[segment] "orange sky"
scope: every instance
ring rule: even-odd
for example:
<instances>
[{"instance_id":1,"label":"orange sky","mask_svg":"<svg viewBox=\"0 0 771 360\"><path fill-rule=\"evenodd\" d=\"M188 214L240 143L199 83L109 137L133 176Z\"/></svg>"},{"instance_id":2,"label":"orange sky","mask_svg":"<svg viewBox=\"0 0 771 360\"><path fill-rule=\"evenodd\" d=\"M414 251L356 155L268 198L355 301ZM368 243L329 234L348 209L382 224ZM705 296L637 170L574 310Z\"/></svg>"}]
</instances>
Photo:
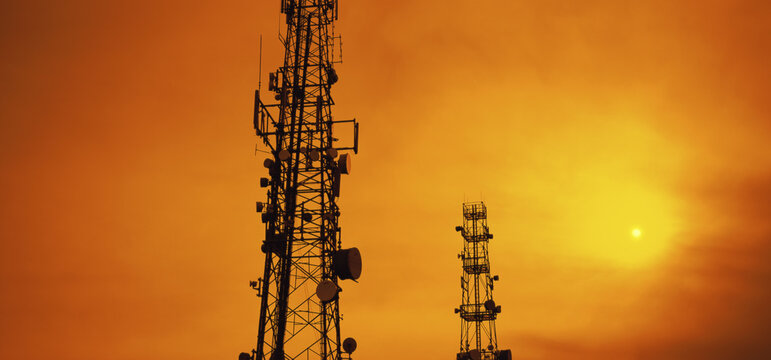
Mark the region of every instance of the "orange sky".
<instances>
[{"instance_id":1,"label":"orange sky","mask_svg":"<svg viewBox=\"0 0 771 360\"><path fill-rule=\"evenodd\" d=\"M337 119L356 117L362 123L359 154L353 158L353 173L344 180L341 201L344 244L362 249L365 268L359 285L348 284L341 298L344 336L357 337L356 360L451 360L458 349L459 320L452 310L460 301L458 252L462 241L452 228L461 223L461 201L482 199L488 204L493 272L501 277L494 294L504 310L497 323L500 348L511 348L515 359L751 359L771 356L771 267L767 260L771 247L771 69L771 10L763 1L480 1L342 1L338 30L344 41L341 81L334 87ZM21 1L0 4L0 270L0 359L233 359L256 342L257 299L246 284L260 276L262 231L253 203L265 197L256 180L264 174L251 126L252 95L258 81L258 41L264 34L263 75L280 64L278 1L76 1L65 2ZM629 235L636 226L643 231L639 240Z\"/></svg>"}]
</instances>

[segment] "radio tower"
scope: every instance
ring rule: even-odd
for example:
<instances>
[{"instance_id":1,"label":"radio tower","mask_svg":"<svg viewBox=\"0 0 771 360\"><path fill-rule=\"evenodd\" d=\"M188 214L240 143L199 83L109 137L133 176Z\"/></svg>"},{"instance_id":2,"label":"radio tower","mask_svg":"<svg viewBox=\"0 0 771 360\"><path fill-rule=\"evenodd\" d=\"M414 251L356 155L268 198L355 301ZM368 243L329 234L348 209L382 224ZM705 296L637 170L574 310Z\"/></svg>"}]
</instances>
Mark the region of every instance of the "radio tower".
<instances>
[{"instance_id":1,"label":"radio tower","mask_svg":"<svg viewBox=\"0 0 771 360\"><path fill-rule=\"evenodd\" d=\"M267 201L255 204L265 226L265 237L261 249L265 256L263 277L250 283L260 299L257 345L250 353L241 353L238 360L340 360L357 348L354 338L341 339L339 297L341 280L359 278L361 271L361 257L357 248L343 249L341 245L340 212L336 200L340 193L341 175L349 174L351 167L351 154L342 152L349 150L358 152L358 123L354 120L333 120L331 86L339 79L333 66L341 61L334 56L335 46L334 24L338 13L338 2L334 0L281 0L281 13L285 15L286 34L278 37L284 47L284 64L269 75L267 104L261 99L260 88L255 92L254 127L270 155L262 162L269 175L260 179L260 186L267 189ZM352 131L351 144L343 147L333 135L333 130L345 127Z\"/></svg>"},{"instance_id":2,"label":"radio tower","mask_svg":"<svg viewBox=\"0 0 771 360\"><path fill-rule=\"evenodd\" d=\"M460 313L461 325L460 352L456 355L456 360L511 360L511 350L498 350L495 320L501 311L501 306L496 304L493 298L494 282L499 280L499 276L490 276L490 263L488 253L489 242L493 237L487 225L487 210L484 202L469 202L463 204L463 226L456 226L456 231L460 232L464 240L464 246L462 251L458 256L462 262L463 275L461 277L461 307L455 309L455 313Z\"/></svg>"}]
</instances>

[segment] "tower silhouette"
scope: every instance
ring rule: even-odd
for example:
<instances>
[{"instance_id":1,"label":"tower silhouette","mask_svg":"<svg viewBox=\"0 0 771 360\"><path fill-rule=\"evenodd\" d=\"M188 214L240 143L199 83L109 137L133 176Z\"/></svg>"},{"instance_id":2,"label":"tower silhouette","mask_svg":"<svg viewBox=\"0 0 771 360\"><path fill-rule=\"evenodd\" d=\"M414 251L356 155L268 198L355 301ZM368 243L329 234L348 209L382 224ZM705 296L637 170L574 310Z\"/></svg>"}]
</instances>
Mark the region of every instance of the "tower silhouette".
<instances>
[{"instance_id":1,"label":"tower silhouette","mask_svg":"<svg viewBox=\"0 0 771 360\"><path fill-rule=\"evenodd\" d=\"M344 151L358 152L358 123L354 120L333 120L331 86L339 80L334 65L340 62L335 56L334 22L337 18L339 3L335 0L281 0L281 13L285 15L287 33L279 38L284 48L283 65L268 75L269 104L263 101L259 89L255 93L253 127L270 155L262 163L269 175L260 179L260 186L267 189L267 202L257 202L256 207L265 226L265 236L261 246L265 258L263 276L250 284L260 298L257 345L250 353L240 353L239 360L279 360L300 359L339 360L356 349L356 342L352 337L341 341L339 296L342 280L359 278L361 271L361 256L356 248L342 248L339 218L341 213L336 201L340 195L341 177L351 172L351 154ZM333 133L339 126L352 131L351 144L341 145Z\"/></svg>"},{"instance_id":2,"label":"tower silhouette","mask_svg":"<svg viewBox=\"0 0 771 360\"><path fill-rule=\"evenodd\" d=\"M511 360L511 350L498 350L495 320L501 312L501 306L496 304L493 298L494 283L500 279L497 275L490 276L489 241L494 237L489 231L487 223L487 208L483 202L465 202L463 206L463 226L456 226L456 231L460 233L463 239L463 249L458 256L462 263L462 275L460 279L461 291L461 306L454 311L461 317L460 352L456 355L456 360Z\"/></svg>"}]
</instances>

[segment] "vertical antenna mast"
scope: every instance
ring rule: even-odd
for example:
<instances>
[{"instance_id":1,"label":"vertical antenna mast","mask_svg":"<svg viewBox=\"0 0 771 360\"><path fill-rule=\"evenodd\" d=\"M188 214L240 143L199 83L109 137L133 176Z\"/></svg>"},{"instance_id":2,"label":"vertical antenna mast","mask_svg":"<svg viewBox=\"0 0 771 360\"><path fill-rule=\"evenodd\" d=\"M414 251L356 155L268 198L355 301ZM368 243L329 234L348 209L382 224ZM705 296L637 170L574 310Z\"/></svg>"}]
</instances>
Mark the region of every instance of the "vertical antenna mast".
<instances>
[{"instance_id":1,"label":"vertical antenna mast","mask_svg":"<svg viewBox=\"0 0 771 360\"><path fill-rule=\"evenodd\" d=\"M261 91L261 78L262 58L262 34L260 35L259 50L259 54L258 83L258 92Z\"/></svg>"},{"instance_id":2,"label":"vertical antenna mast","mask_svg":"<svg viewBox=\"0 0 771 360\"><path fill-rule=\"evenodd\" d=\"M333 121L331 86L339 80L330 57L338 4L336 0L281 0L281 13L285 14L286 30L285 37L279 39L284 47L283 65L269 75L267 103L262 101L260 89L255 92L254 129L270 156L262 161L268 175L260 179L260 187L267 189L267 202L257 202L256 207L265 226L265 234L261 249L265 256L263 277L250 283L260 299L257 345L250 353L241 353L238 360L335 360L348 359L357 346L353 337L341 341L339 294L344 279L356 280L361 274L361 256L357 248L342 248L339 220L341 212L336 202L340 194L341 178L351 171L351 152L358 152L358 124L355 119ZM337 144L332 132L337 124L352 128L352 145Z\"/></svg>"},{"instance_id":3,"label":"vertical antenna mast","mask_svg":"<svg viewBox=\"0 0 771 360\"><path fill-rule=\"evenodd\" d=\"M456 360L511 360L511 350L498 350L495 320L501 311L501 306L496 304L493 298L494 282L499 280L498 275L490 276L490 262L488 253L489 241L494 237L489 231L487 223L487 210L485 204L481 202L463 202L463 225L455 228L462 235L464 242L463 250L458 256L462 263L463 274L460 279L461 283L461 306L455 309L455 313L460 315L461 325L460 352L456 355Z\"/></svg>"}]
</instances>

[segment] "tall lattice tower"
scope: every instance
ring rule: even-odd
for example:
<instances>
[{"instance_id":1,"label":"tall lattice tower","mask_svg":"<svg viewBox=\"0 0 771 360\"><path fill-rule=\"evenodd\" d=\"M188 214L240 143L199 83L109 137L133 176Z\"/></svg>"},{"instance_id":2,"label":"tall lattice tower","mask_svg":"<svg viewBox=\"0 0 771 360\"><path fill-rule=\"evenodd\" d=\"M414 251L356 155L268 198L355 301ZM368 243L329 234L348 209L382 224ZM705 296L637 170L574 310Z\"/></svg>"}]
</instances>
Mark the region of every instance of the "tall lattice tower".
<instances>
[{"instance_id":1,"label":"tall lattice tower","mask_svg":"<svg viewBox=\"0 0 771 360\"><path fill-rule=\"evenodd\" d=\"M501 310L501 306L496 304L493 298L494 281L498 281L499 277L490 275L490 262L488 254L489 242L493 237L489 230L487 223L487 210L484 202L471 202L463 204L463 226L457 226L456 230L462 235L464 243L463 250L458 256L462 263L463 274L460 279L461 283L461 306L455 309L455 313L459 313L461 320L460 350L455 360L511 360L511 350L498 350L495 321Z\"/></svg>"},{"instance_id":2,"label":"tall lattice tower","mask_svg":"<svg viewBox=\"0 0 771 360\"><path fill-rule=\"evenodd\" d=\"M250 283L260 298L260 306L257 345L250 353L240 353L239 360L280 360L299 359L339 360L354 351L357 343L351 338L341 341L339 296L342 280L359 278L361 271L361 256L356 248L342 249L339 222L340 212L336 200L340 193L341 176L351 171L351 154L344 151L358 152L358 123L354 120L333 120L331 86L339 79L334 67L339 61L335 56L334 22L337 18L339 3L335 0L281 0L281 12L285 18L287 31L279 39L284 47L284 64L269 75L268 88L270 105L263 101L259 89L255 92L254 127L269 155L263 162L269 176L260 179L260 186L267 189L267 202L257 202L257 209L265 226L265 236L261 249L265 256L263 277ZM349 143L343 146L335 136L346 137ZM342 130L351 131L350 136L337 134Z\"/></svg>"}]
</instances>

